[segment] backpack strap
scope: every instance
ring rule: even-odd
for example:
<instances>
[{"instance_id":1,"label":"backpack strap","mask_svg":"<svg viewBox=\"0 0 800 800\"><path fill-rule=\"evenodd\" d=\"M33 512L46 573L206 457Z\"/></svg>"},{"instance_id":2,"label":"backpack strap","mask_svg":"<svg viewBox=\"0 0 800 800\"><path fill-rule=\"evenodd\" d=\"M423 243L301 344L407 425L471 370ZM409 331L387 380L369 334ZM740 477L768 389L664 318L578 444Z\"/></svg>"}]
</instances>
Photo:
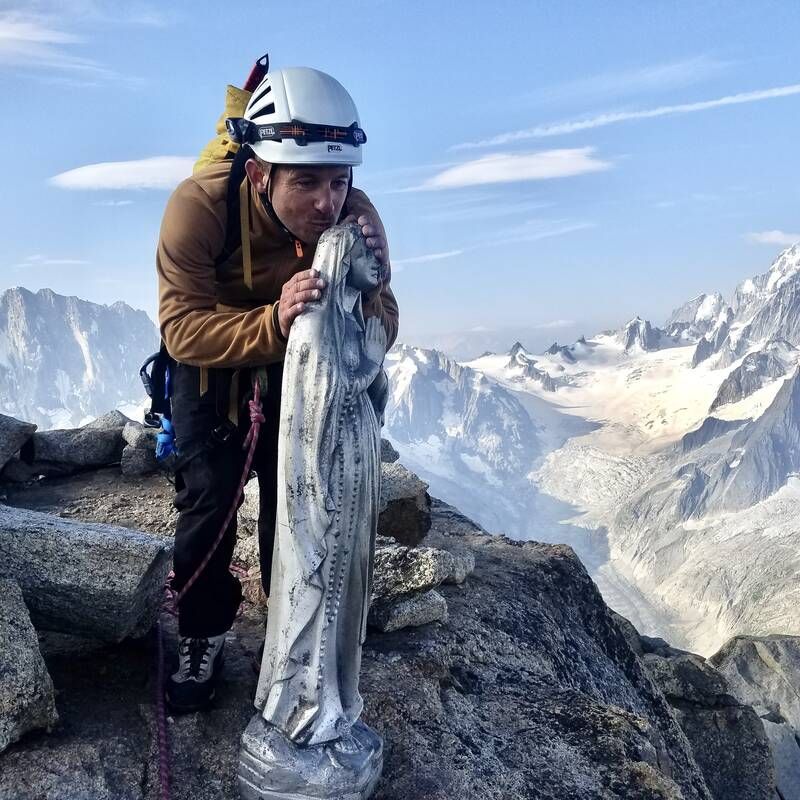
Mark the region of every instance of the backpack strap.
<instances>
[{"instance_id":1,"label":"backpack strap","mask_svg":"<svg viewBox=\"0 0 800 800\"><path fill-rule=\"evenodd\" d=\"M249 148L241 147L236 154L230 154L226 157L232 161L227 185L226 200L227 215L225 237L223 248L214 263L217 269L223 266L231 256L243 243L243 222L247 225L247 248L249 256L249 193L245 179L246 177L245 164L250 156ZM243 220L242 207L247 215ZM248 285L252 289L252 279ZM245 204L241 202L244 194Z\"/></svg>"}]
</instances>

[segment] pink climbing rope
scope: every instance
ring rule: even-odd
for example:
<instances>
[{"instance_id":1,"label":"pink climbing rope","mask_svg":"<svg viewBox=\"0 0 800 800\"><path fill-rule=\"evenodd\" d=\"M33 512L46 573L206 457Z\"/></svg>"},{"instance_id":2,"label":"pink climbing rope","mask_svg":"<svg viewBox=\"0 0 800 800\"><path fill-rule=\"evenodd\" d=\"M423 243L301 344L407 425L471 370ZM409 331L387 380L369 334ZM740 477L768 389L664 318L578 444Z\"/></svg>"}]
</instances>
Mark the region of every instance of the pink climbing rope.
<instances>
[{"instance_id":1,"label":"pink climbing rope","mask_svg":"<svg viewBox=\"0 0 800 800\"><path fill-rule=\"evenodd\" d=\"M248 450L242 475L234 499L215 540L201 563L180 591L176 593L171 587L172 572L168 577L165 587L166 599L162 609L173 616L177 616L177 606L208 565L221 542L238 508L239 502L247 482L258 441L261 425L266 421L262 409L260 383L257 377L253 382L255 396L249 402L250 421L251 425L242 447ZM164 695L164 668L163 633L159 620L156 625L158 656L156 698L157 718L160 800L170 800L169 746Z\"/></svg>"}]
</instances>

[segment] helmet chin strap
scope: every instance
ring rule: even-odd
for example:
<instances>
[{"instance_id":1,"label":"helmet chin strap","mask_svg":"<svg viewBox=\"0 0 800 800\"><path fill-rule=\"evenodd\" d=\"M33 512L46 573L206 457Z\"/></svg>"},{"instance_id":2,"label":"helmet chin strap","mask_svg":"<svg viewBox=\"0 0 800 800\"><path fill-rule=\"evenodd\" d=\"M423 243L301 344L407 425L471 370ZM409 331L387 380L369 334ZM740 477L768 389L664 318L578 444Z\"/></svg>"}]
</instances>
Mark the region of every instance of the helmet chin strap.
<instances>
[{"instance_id":1,"label":"helmet chin strap","mask_svg":"<svg viewBox=\"0 0 800 800\"><path fill-rule=\"evenodd\" d=\"M299 237L292 233L290 230L282 221L275 210L271 200L272 188L272 174L274 165L270 164L267 176L267 183L265 192L259 193L262 203L268 215L287 236L291 241L299 241Z\"/></svg>"}]
</instances>

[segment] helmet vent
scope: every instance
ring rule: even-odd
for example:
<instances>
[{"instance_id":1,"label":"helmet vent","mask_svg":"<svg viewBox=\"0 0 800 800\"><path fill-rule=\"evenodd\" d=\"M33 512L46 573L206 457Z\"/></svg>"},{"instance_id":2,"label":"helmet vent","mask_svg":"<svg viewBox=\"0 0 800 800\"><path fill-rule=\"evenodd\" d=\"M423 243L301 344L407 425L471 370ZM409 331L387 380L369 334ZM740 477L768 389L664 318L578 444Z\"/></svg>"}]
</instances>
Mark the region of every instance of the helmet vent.
<instances>
[{"instance_id":1,"label":"helmet vent","mask_svg":"<svg viewBox=\"0 0 800 800\"><path fill-rule=\"evenodd\" d=\"M275 114L275 103L270 103L270 104L256 112L251 115L251 119L255 119L266 115Z\"/></svg>"},{"instance_id":2,"label":"helmet vent","mask_svg":"<svg viewBox=\"0 0 800 800\"><path fill-rule=\"evenodd\" d=\"M263 91L255 97L250 100L250 106L252 107L259 103L272 89L271 83L267 83L267 84Z\"/></svg>"}]
</instances>

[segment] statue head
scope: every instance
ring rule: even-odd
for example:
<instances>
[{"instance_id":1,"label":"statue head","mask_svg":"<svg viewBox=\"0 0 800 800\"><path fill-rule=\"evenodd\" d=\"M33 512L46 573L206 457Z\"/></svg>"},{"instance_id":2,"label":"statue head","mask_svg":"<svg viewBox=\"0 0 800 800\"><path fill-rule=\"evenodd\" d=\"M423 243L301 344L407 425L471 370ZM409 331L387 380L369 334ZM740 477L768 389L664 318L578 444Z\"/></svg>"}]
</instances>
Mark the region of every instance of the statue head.
<instances>
[{"instance_id":1,"label":"statue head","mask_svg":"<svg viewBox=\"0 0 800 800\"><path fill-rule=\"evenodd\" d=\"M323 233L317 245L317 256L314 263L330 290L324 293L320 306L327 305L326 301L335 302L334 298L342 299L345 287L350 287L361 292L368 292L378 288L381 279L383 267L369 248L359 226L355 223L332 227Z\"/></svg>"},{"instance_id":2,"label":"statue head","mask_svg":"<svg viewBox=\"0 0 800 800\"><path fill-rule=\"evenodd\" d=\"M376 288L380 282L382 267L372 251L367 247L365 239L359 230L349 254L350 267L346 278L347 284L360 291L370 291Z\"/></svg>"}]
</instances>

